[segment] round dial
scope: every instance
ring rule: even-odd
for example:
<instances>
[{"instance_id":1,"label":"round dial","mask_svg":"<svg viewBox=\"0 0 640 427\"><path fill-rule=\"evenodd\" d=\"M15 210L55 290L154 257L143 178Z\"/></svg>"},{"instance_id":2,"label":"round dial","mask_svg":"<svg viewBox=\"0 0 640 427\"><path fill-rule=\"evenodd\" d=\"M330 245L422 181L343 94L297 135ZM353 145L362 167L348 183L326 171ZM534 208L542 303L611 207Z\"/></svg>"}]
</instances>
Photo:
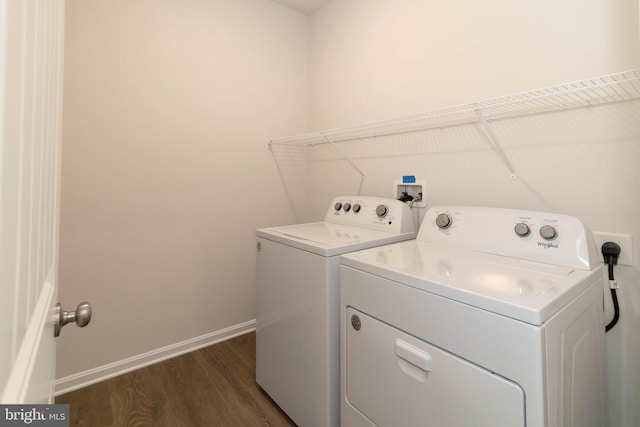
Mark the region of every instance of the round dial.
<instances>
[{"instance_id":1,"label":"round dial","mask_svg":"<svg viewBox=\"0 0 640 427\"><path fill-rule=\"evenodd\" d=\"M557 237L557 233L556 229L552 226L548 225L543 225L540 229L540 236L546 240L551 240Z\"/></svg>"},{"instance_id":2,"label":"round dial","mask_svg":"<svg viewBox=\"0 0 640 427\"><path fill-rule=\"evenodd\" d=\"M338 202L334 205L334 209L337 211L339 211L342 207L342 203Z\"/></svg>"},{"instance_id":3,"label":"round dial","mask_svg":"<svg viewBox=\"0 0 640 427\"><path fill-rule=\"evenodd\" d=\"M360 204L357 204L353 205L353 211L354 213L358 213L361 209L361 205Z\"/></svg>"},{"instance_id":4,"label":"round dial","mask_svg":"<svg viewBox=\"0 0 640 427\"><path fill-rule=\"evenodd\" d=\"M524 237L529 235L530 233L530 229L528 225L524 223L519 223L515 225L514 230L517 235L521 237Z\"/></svg>"},{"instance_id":5,"label":"round dial","mask_svg":"<svg viewBox=\"0 0 640 427\"><path fill-rule=\"evenodd\" d=\"M345 212L349 212L351 208L351 204L350 203L346 203L343 205L343 209Z\"/></svg>"},{"instance_id":6,"label":"round dial","mask_svg":"<svg viewBox=\"0 0 640 427\"><path fill-rule=\"evenodd\" d=\"M436 222L437 226L441 229L446 229L450 227L452 223L451 217L444 213L440 213L436 218Z\"/></svg>"},{"instance_id":7,"label":"round dial","mask_svg":"<svg viewBox=\"0 0 640 427\"><path fill-rule=\"evenodd\" d=\"M379 218L384 218L388 213L388 207L384 205L380 204L382 205L378 205L376 209L376 213Z\"/></svg>"}]
</instances>

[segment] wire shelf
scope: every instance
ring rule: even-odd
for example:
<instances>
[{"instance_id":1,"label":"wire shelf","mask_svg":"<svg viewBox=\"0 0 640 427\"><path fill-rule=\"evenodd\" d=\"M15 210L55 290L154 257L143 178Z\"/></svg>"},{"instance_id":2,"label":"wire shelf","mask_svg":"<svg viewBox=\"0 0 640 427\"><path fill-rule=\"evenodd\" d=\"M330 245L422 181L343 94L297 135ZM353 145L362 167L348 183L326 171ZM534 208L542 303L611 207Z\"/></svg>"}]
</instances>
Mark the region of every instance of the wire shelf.
<instances>
[{"instance_id":1,"label":"wire shelf","mask_svg":"<svg viewBox=\"0 0 640 427\"><path fill-rule=\"evenodd\" d=\"M286 145L307 146L368 138L475 123L482 123L531 115L561 111L640 99L640 69L625 71L515 94L429 112L380 121L316 132L273 139L268 140L269 147Z\"/></svg>"}]
</instances>

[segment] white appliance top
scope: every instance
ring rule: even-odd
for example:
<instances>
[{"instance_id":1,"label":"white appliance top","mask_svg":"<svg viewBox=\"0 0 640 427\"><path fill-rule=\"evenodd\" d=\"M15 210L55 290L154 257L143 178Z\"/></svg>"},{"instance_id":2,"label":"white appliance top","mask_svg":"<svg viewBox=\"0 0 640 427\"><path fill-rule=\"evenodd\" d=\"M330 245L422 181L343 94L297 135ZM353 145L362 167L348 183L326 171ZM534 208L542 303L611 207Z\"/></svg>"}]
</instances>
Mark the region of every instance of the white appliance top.
<instances>
[{"instance_id":1,"label":"white appliance top","mask_svg":"<svg viewBox=\"0 0 640 427\"><path fill-rule=\"evenodd\" d=\"M535 325L540 325L602 275L591 233L576 219L565 215L491 208L461 207L433 207L426 214L416 240L356 252L341 256L341 264L403 284ZM548 225L555 230L555 237L549 229L543 227Z\"/></svg>"},{"instance_id":2,"label":"white appliance top","mask_svg":"<svg viewBox=\"0 0 640 427\"><path fill-rule=\"evenodd\" d=\"M318 222L277 227L258 229L256 234L260 237L276 241L324 256L333 256L357 250L369 248L375 245L382 245L412 239L416 236L414 222L408 205L395 199L365 196L340 196L333 200L322 222Z\"/></svg>"}]
</instances>

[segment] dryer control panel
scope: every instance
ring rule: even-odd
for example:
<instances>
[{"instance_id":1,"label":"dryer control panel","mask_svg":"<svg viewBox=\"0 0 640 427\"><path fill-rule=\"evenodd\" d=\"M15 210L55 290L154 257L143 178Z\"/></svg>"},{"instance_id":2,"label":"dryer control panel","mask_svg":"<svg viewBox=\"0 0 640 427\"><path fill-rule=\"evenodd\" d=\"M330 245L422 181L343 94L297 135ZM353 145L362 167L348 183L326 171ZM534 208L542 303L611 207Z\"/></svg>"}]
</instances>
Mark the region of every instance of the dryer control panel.
<instances>
[{"instance_id":1,"label":"dryer control panel","mask_svg":"<svg viewBox=\"0 0 640 427\"><path fill-rule=\"evenodd\" d=\"M454 206L439 206L428 209L420 228L417 240L432 243L440 244L531 261L590 270L599 265L596 248L592 233L580 220L571 216L553 213L482 207Z\"/></svg>"},{"instance_id":2,"label":"dryer control panel","mask_svg":"<svg viewBox=\"0 0 640 427\"><path fill-rule=\"evenodd\" d=\"M400 233L415 232L415 227L409 206L405 203L395 199L367 196L340 196L335 198L330 205L323 221L338 224L354 226L381 231L387 231L393 233Z\"/></svg>"}]
</instances>

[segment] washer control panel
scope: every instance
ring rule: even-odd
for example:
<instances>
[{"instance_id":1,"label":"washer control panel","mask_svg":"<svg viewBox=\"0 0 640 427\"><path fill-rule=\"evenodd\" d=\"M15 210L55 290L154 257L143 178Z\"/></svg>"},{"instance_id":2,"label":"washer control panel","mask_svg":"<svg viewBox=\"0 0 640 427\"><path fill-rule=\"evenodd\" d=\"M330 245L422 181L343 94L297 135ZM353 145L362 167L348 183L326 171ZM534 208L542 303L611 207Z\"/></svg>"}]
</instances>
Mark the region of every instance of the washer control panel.
<instances>
[{"instance_id":1,"label":"washer control panel","mask_svg":"<svg viewBox=\"0 0 640 427\"><path fill-rule=\"evenodd\" d=\"M415 227L409 206L405 203L395 199L384 198L369 196L339 196L332 201L325 217L325 221L339 224L357 226L396 233L415 232Z\"/></svg>"},{"instance_id":2,"label":"washer control panel","mask_svg":"<svg viewBox=\"0 0 640 427\"><path fill-rule=\"evenodd\" d=\"M495 208L455 206L438 206L428 210L420 227L417 240L468 249L526 260L591 270L599 264L592 232L576 218L566 215L552 213Z\"/></svg>"}]
</instances>

